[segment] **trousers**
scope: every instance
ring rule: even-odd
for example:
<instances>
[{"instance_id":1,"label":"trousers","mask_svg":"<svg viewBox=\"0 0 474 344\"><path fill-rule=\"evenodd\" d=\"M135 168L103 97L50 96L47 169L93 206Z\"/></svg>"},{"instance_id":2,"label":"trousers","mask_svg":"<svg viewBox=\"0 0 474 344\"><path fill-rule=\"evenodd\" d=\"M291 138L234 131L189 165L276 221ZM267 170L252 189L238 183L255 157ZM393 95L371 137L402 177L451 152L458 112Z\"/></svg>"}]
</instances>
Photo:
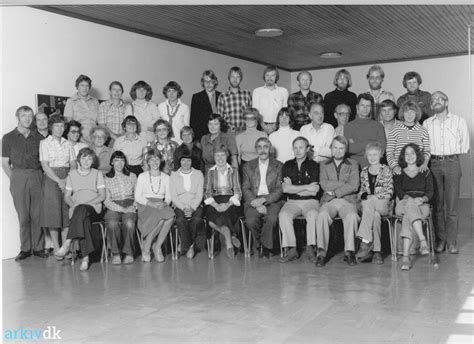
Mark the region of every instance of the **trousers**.
<instances>
[{"instance_id":1,"label":"trousers","mask_svg":"<svg viewBox=\"0 0 474 344\"><path fill-rule=\"evenodd\" d=\"M306 218L306 233L307 245L316 245L316 218L318 217L319 201L315 199L303 200L295 200L289 199L281 209L278 218L279 218L280 228L282 235L282 247L296 247L296 239L294 229L293 221L295 217L302 215Z\"/></svg>"}]
</instances>

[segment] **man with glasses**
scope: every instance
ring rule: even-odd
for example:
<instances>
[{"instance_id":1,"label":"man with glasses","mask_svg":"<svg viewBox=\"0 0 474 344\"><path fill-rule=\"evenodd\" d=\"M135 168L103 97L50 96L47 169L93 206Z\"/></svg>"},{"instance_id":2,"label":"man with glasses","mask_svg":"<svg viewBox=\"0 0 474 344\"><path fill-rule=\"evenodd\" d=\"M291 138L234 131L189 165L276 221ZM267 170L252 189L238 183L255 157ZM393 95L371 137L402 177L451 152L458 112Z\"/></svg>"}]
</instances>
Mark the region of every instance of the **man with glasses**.
<instances>
[{"instance_id":1,"label":"man with glasses","mask_svg":"<svg viewBox=\"0 0 474 344\"><path fill-rule=\"evenodd\" d=\"M337 122L337 126L335 130L335 135L338 136L344 136L344 127L348 122L351 114L351 110L349 106L346 104L340 104L335 107L334 117L336 118Z\"/></svg>"}]
</instances>

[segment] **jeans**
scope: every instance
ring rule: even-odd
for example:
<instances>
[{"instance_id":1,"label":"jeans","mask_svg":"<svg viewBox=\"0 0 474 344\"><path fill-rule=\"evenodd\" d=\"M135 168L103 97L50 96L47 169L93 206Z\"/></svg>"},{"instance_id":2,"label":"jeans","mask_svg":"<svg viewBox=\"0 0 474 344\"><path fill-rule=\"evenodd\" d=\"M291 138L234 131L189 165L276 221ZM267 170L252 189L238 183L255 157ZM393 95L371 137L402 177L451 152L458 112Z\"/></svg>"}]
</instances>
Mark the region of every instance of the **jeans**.
<instances>
[{"instance_id":1,"label":"jeans","mask_svg":"<svg viewBox=\"0 0 474 344\"><path fill-rule=\"evenodd\" d=\"M111 244L112 254L116 255L117 254L123 253L127 255L133 256L133 247L136 225L136 213L122 213L108 209L104 218L107 226L107 236L110 243Z\"/></svg>"}]
</instances>

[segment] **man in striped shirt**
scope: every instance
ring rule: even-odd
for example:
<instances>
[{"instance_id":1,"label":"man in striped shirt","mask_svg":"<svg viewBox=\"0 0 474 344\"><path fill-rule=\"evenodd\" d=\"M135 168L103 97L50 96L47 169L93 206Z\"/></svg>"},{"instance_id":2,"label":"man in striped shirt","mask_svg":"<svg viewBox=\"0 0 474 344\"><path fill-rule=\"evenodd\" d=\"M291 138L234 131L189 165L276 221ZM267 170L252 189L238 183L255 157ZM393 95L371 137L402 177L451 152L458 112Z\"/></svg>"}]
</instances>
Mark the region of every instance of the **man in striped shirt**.
<instances>
[{"instance_id":1,"label":"man in striped shirt","mask_svg":"<svg viewBox=\"0 0 474 344\"><path fill-rule=\"evenodd\" d=\"M443 252L447 244L448 250L451 254L456 254L460 251L457 246L458 219L458 215L457 211L460 186L461 170L459 159L459 154L466 154L469 150L469 133L466 123L464 119L448 111L448 97L443 92L437 91L431 95L431 107L435 115L427 120L422 125L427 129L430 139L431 161L431 169L435 183L435 203L434 214L435 226L438 242L435 251Z\"/></svg>"},{"instance_id":2,"label":"man in striped shirt","mask_svg":"<svg viewBox=\"0 0 474 344\"><path fill-rule=\"evenodd\" d=\"M218 101L217 112L225 119L229 126L231 132L241 132L245 130L243 114L243 110L252 106L252 96L250 90L243 90L240 88L240 84L243 78L243 74L240 67L235 66L230 69L228 75L230 86L228 91L220 95Z\"/></svg>"}]
</instances>

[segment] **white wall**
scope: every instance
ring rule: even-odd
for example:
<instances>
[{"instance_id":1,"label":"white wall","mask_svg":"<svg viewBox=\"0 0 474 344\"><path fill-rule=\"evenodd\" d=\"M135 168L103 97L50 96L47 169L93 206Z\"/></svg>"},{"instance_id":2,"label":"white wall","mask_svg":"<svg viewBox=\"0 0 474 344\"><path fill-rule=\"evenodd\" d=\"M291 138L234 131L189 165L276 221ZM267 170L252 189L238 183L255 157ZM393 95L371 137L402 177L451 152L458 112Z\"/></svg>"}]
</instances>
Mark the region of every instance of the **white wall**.
<instances>
[{"instance_id":1,"label":"white wall","mask_svg":"<svg viewBox=\"0 0 474 344\"><path fill-rule=\"evenodd\" d=\"M474 143L472 111L471 110L471 81L469 77L469 56L463 56L431 59L381 64L385 74L383 88L394 93L396 99L407 91L402 86L403 75L409 71L417 71L422 77L421 89L431 92L441 90L449 96L449 110L465 119L470 129L471 137L471 147ZM312 89L324 95L336 88L332 83L335 74L339 68L316 70L309 71L313 74L313 82ZM472 173L472 152L472 148L470 154L461 156L462 173L461 186L461 198L471 198L473 184ZM351 73L353 84L351 91L357 94L368 91L368 86L366 75L371 65L363 65L345 68ZM291 87L293 93L299 89L296 80L297 72L291 74ZM474 67L474 57L471 57L471 62Z\"/></svg>"},{"instance_id":2,"label":"white wall","mask_svg":"<svg viewBox=\"0 0 474 344\"><path fill-rule=\"evenodd\" d=\"M237 65L243 69L244 75L242 87L250 89L263 85L262 75L263 69L261 65L137 34L26 7L4 7L2 19L2 46L3 52L2 75L2 135L16 127L15 110L22 105L28 105L36 110L35 97L36 93L64 96L71 96L75 91L74 82L79 74L85 74L91 77L93 89L92 94L102 99L108 99L108 84L115 79L121 81L126 91L124 99L130 101L128 93L132 84L139 80L145 80L154 88L153 102L163 102L162 88L169 80L176 80L184 90L183 101L189 105L193 93L201 90L200 79L203 70L210 69L215 71L219 79L219 90L227 90L227 73L230 67ZM9 191L9 180L2 171L2 216L3 258L11 258L19 252L18 222ZM281 71L280 85L290 88L290 73Z\"/></svg>"}]
</instances>

